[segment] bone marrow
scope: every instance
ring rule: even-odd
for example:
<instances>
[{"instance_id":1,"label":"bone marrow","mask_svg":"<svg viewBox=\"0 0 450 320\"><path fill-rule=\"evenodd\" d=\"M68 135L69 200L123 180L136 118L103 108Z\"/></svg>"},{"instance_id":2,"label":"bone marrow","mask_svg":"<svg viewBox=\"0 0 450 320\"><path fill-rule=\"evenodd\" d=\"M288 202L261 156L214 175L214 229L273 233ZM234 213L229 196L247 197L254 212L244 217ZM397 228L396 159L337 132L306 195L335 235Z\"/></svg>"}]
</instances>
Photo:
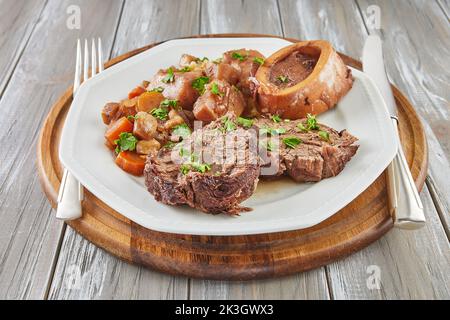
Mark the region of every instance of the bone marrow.
<instances>
[{"instance_id":1,"label":"bone marrow","mask_svg":"<svg viewBox=\"0 0 450 320\"><path fill-rule=\"evenodd\" d=\"M261 113L277 114L284 118L293 119L303 118L308 114L319 114L333 108L340 99L352 88L353 80L350 71L328 41L320 40L315 41L299 42L278 51L265 60L264 64L259 68L256 74L256 80L258 85L257 94L258 108Z\"/></svg>"}]
</instances>

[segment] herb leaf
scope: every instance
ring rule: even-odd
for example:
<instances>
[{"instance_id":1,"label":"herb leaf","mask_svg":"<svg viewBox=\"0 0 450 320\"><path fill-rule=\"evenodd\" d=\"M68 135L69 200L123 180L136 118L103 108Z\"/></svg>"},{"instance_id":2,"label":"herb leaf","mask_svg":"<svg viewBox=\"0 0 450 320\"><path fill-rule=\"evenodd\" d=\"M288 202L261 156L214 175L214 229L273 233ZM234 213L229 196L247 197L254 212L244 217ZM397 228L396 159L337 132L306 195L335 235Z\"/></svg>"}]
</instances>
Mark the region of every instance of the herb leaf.
<instances>
[{"instance_id":1,"label":"herb leaf","mask_svg":"<svg viewBox=\"0 0 450 320\"><path fill-rule=\"evenodd\" d=\"M301 122L297 124L297 128L304 132L307 132L308 130L303 124L303 122L302 124Z\"/></svg>"},{"instance_id":2,"label":"herb leaf","mask_svg":"<svg viewBox=\"0 0 450 320\"><path fill-rule=\"evenodd\" d=\"M203 94L205 90L205 86L209 81L210 80L209 77L202 76L197 78L192 81L192 87L198 91L200 93L198 94Z\"/></svg>"},{"instance_id":3,"label":"herb leaf","mask_svg":"<svg viewBox=\"0 0 450 320\"><path fill-rule=\"evenodd\" d=\"M170 83L174 81L175 76L174 75L174 71L172 67L171 67L167 70L167 74L162 80L162 82L166 83Z\"/></svg>"},{"instance_id":4,"label":"herb leaf","mask_svg":"<svg viewBox=\"0 0 450 320\"><path fill-rule=\"evenodd\" d=\"M117 154L118 153L122 151L133 151L136 149L136 145L138 141L136 137L131 133L127 132L123 132L119 134L119 139L118 139L114 141L117 146L115 150Z\"/></svg>"},{"instance_id":5,"label":"herb leaf","mask_svg":"<svg viewBox=\"0 0 450 320\"><path fill-rule=\"evenodd\" d=\"M252 60L255 62L259 64L259 65L263 65L265 61L265 59L260 57L256 57Z\"/></svg>"},{"instance_id":6,"label":"herb leaf","mask_svg":"<svg viewBox=\"0 0 450 320\"><path fill-rule=\"evenodd\" d=\"M289 82L289 78L287 76L281 75L276 78L276 79L280 81L282 83L287 83Z\"/></svg>"},{"instance_id":7,"label":"herb leaf","mask_svg":"<svg viewBox=\"0 0 450 320\"><path fill-rule=\"evenodd\" d=\"M178 101L176 100L172 100L167 99L163 100L160 104L160 106L164 107L168 107L177 108L178 104Z\"/></svg>"},{"instance_id":8,"label":"herb leaf","mask_svg":"<svg viewBox=\"0 0 450 320\"><path fill-rule=\"evenodd\" d=\"M312 115L308 113L307 116L307 123L306 121L307 129L310 130L318 130L319 128L318 124L317 126L317 121L315 115Z\"/></svg>"},{"instance_id":9,"label":"herb leaf","mask_svg":"<svg viewBox=\"0 0 450 320\"><path fill-rule=\"evenodd\" d=\"M223 127L223 131L228 132L232 131L236 129L236 126L234 122L227 117L225 117L222 119Z\"/></svg>"},{"instance_id":10,"label":"herb leaf","mask_svg":"<svg viewBox=\"0 0 450 320\"><path fill-rule=\"evenodd\" d=\"M288 137L283 139L283 143L287 146L286 147L293 149L294 148L301 143L302 143L302 140L296 137Z\"/></svg>"},{"instance_id":11,"label":"herb leaf","mask_svg":"<svg viewBox=\"0 0 450 320\"><path fill-rule=\"evenodd\" d=\"M168 141L163 147L166 148L171 149L177 144L171 141Z\"/></svg>"},{"instance_id":12,"label":"herb leaf","mask_svg":"<svg viewBox=\"0 0 450 320\"><path fill-rule=\"evenodd\" d=\"M270 140L268 141L266 146L268 151L272 151L271 152L275 150L276 147L274 143Z\"/></svg>"},{"instance_id":13,"label":"herb leaf","mask_svg":"<svg viewBox=\"0 0 450 320\"><path fill-rule=\"evenodd\" d=\"M330 141L329 137L329 133L325 131L319 131L318 133L320 137L321 138L326 141Z\"/></svg>"},{"instance_id":14,"label":"herb leaf","mask_svg":"<svg viewBox=\"0 0 450 320\"><path fill-rule=\"evenodd\" d=\"M261 134L276 135L280 135L286 133L286 129L281 127L276 129L267 127L262 127L261 129L260 127L259 133Z\"/></svg>"},{"instance_id":15,"label":"herb leaf","mask_svg":"<svg viewBox=\"0 0 450 320\"><path fill-rule=\"evenodd\" d=\"M243 61L247 59L247 55L243 55L237 52L233 52L232 55L232 59L236 59L242 62Z\"/></svg>"},{"instance_id":16,"label":"herb leaf","mask_svg":"<svg viewBox=\"0 0 450 320\"><path fill-rule=\"evenodd\" d=\"M187 66L186 66L181 69L179 69L179 71L184 73L187 72L191 71L193 69L191 67Z\"/></svg>"},{"instance_id":17,"label":"herb leaf","mask_svg":"<svg viewBox=\"0 0 450 320\"><path fill-rule=\"evenodd\" d=\"M176 126L175 126L172 132L174 135L179 136L183 139L184 139L189 136L190 136L191 132L191 131L188 125L186 124L181 124Z\"/></svg>"},{"instance_id":18,"label":"herb leaf","mask_svg":"<svg viewBox=\"0 0 450 320\"><path fill-rule=\"evenodd\" d=\"M164 90L164 88L160 87L156 87L152 89L147 92L155 92L162 93Z\"/></svg>"},{"instance_id":19,"label":"herb leaf","mask_svg":"<svg viewBox=\"0 0 450 320\"><path fill-rule=\"evenodd\" d=\"M272 121L276 123L278 123L282 121L281 117L278 115L275 115L271 116Z\"/></svg>"},{"instance_id":20,"label":"herb leaf","mask_svg":"<svg viewBox=\"0 0 450 320\"><path fill-rule=\"evenodd\" d=\"M245 128L249 128L252 127L253 124L253 120L251 119L247 119L243 117L238 117L237 119L237 123L243 127Z\"/></svg>"},{"instance_id":21,"label":"herb leaf","mask_svg":"<svg viewBox=\"0 0 450 320\"><path fill-rule=\"evenodd\" d=\"M159 119L163 121L167 120L169 111L167 107L158 107L160 108L156 108L151 111L150 114Z\"/></svg>"},{"instance_id":22,"label":"herb leaf","mask_svg":"<svg viewBox=\"0 0 450 320\"><path fill-rule=\"evenodd\" d=\"M211 93L212 93L221 97L225 96L224 95L224 93L220 91L218 86L217 83L212 83L211 89Z\"/></svg>"}]
</instances>

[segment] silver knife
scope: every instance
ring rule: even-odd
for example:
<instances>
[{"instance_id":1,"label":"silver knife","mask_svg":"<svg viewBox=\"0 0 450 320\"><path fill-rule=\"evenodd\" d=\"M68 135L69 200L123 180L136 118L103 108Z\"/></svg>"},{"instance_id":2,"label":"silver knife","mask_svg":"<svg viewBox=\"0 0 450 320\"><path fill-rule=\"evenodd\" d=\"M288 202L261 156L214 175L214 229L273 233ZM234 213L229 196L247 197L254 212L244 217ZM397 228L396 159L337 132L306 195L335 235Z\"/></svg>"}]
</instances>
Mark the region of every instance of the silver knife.
<instances>
[{"instance_id":1,"label":"silver knife","mask_svg":"<svg viewBox=\"0 0 450 320\"><path fill-rule=\"evenodd\" d=\"M398 152L391 164L387 167L388 192L391 214L393 218L395 226L404 229L417 229L423 226L426 221L423 210L423 206L409 168L401 146L399 137L397 135ZM374 82L382 94L396 132L398 132L398 121L395 101L390 84L385 69L382 48L382 42L379 36L375 34L368 36L364 46L362 59L363 65L363 70Z\"/></svg>"}]
</instances>

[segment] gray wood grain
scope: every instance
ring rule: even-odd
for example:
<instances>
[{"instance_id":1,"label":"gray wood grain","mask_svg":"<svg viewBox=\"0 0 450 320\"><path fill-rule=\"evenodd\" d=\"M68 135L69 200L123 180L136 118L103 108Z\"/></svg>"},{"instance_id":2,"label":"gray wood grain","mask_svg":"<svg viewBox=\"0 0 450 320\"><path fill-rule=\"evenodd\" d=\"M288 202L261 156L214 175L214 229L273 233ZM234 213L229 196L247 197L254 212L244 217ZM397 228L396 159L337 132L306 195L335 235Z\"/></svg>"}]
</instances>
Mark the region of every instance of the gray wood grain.
<instances>
[{"instance_id":1,"label":"gray wood grain","mask_svg":"<svg viewBox=\"0 0 450 320\"><path fill-rule=\"evenodd\" d=\"M0 298L41 298L45 297L64 225L55 219L48 203L40 188L35 165L37 136L44 119L51 105L70 84L73 78L76 37L101 36L105 38L105 47L111 46L111 39L106 38L117 22L120 3L111 3L108 10L100 10L103 6L103 1L50 1L44 9L6 89L0 101L0 108L2 112L0 119L0 141L2 148L0 155L0 218L2 225L0 248ZM96 19L85 20L89 22L84 24L81 31L76 30L72 31L66 29L66 7L74 3L81 6L82 14L86 19L89 12L96 14Z\"/></svg>"},{"instance_id":2,"label":"gray wood grain","mask_svg":"<svg viewBox=\"0 0 450 320\"><path fill-rule=\"evenodd\" d=\"M262 281L240 282L219 281L191 280L190 295L193 299L329 299L328 290L324 268L320 268L313 271L287 277ZM202 1L202 33L218 33L239 32L258 33L282 35L282 30L276 1L242 1Z\"/></svg>"},{"instance_id":3,"label":"gray wood grain","mask_svg":"<svg viewBox=\"0 0 450 320\"><path fill-rule=\"evenodd\" d=\"M395 229L375 244L359 252L345 260L337 262L326 267L332 292L332 297L338 299L345 298L362 299L366 298L441 297L449 297L448 280L444 275L448 271L448 242L437 212L433 207L432 199L428 191L424 190L421 198L427 206L428 223L426 228L415 232L408 232ZM348 1L312 2L306 1L280 1L281 14L286 35L304 39L325 38L332 42L339 50L357 58L361 55L363 43L367 34L357 5ZM381 291L373 292L366 287L367 276L366 267L377 264L386 274L393 273ZM398 75L403 70L393 69L388 64L388 69L393 79L398 79L397 85L402 86L402 90L414 91L417 84ZM401 62L405 64L411 63L410 68L416 68L414 59L410 57ZM393 24L402 19L390 15L387 19ZM384 48L388 51L397 46L391 43ZM437 151L437 149L431 149L430 154ZM425 282L427 289L422 288ZM420 244L426 242L426 247ZM300 28L298 21L302 21ZM382 12L389 10L385 8Z\"/></svg>"},{"instance_id":4,"label":"gray wood grain","mask_svg":"<svg viewBox=\"0 0 450 320\"><path fill-rule=\"evenodd\" d=\"M409 1L366 1L360 0L359 5L364 12L370 4L378 5L381 11L387 68L390 78L410 100L423 119L423 123L426 128L430 148L429 157L429 186L434 198L439 199L436 203L446 230L450 229L450 178L450 124L450 74L447 70L450 70L450 31L448 19L435 1L418 0L413 2Z\"/></svg>"},{"instance_id":5,"label":"gray wood grain","mask_svg":"<svg viewBox=\"0 0 450 320\"><path fill-rule=\"evenodd\" d=\"M188 295L188 278L174 277L129 264L118 259L106 252L94 246L75 232L69 229L64 239L49 296L52 299L186 299ZM153 42L198 33L200 5L198 1L169 1L165 0L151 1L134 0L126 1L115 38L115 42L112 51L114 55L127 52ZM81 281L76 287L70 285L74 270L79 273ZM177 23L168 17L177 17Z\"/></svg>"},{"instance_id":6,"label":"gray wood grain","mask_svg":"<svg viewBox=\"0 0 450 320\"><path fill-rule=\"evenodd\" d=\"M281 35L282 31L279 17L279 13L276 0L229 0L227 1L215 0L202 1L201 24L201 34L212 33L260 33Z\"/></svg>"},{"instance_id":7,"label":"gray wood grain","mask_svg":"<svg viewBox=\"0 0 450 320\"><path fill-rule=\"evenodd\" d=\"M0 31L0 96L1 96L8 82L32 32L37 22L41 12L45 4L44 0L35 1L19 0L1 0L0 3Z\"/></svg>"}]
</instances>

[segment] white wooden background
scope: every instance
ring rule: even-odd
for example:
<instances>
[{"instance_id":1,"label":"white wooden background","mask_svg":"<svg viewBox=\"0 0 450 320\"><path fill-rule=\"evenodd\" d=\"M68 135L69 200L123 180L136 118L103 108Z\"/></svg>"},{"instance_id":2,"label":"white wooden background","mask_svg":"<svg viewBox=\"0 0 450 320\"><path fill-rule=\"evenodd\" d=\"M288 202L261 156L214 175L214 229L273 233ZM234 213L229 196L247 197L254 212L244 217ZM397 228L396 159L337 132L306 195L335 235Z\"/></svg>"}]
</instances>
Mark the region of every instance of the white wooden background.
<instances>
[{"instance_id":1,"label":"white wooden background","mask_svg":"<svg viewBox=\"0 0 450 320\"><path fill-rule=\"evenodd\" d=\"M151 299L155 298L206 299L246 298L255 299L397 299L450 298L450 177L450 71L450 0L325 0L321 1L299 0L181 0L110 0L0 0L0 298L15 299ZM357 58L361 55L362 44L367 34L365 11L372 3L380 7L390 79L411 99L423 119L429 143L429 173L421 195L428 221L426 227L417 231L394 230L367 248L343 260L312 271L284 278L245 282L205 281L167 275L125 263L94 246L56 219L40 187L35 165L36 141L44 118L51 105L71 83L73 76L76 38L102 37L106 56L113 57L152 42L182 36L211 33L240 32L273 34L302 39L328 39L340 51ZM81 8L81 30L68 30L66 8L74 4ZM369 289L366 283L368 276L367 267L377 265L381 271L381 288ZM74 274L80 277L75 286L70 284Z\"/></svg>"}]
</instances>

